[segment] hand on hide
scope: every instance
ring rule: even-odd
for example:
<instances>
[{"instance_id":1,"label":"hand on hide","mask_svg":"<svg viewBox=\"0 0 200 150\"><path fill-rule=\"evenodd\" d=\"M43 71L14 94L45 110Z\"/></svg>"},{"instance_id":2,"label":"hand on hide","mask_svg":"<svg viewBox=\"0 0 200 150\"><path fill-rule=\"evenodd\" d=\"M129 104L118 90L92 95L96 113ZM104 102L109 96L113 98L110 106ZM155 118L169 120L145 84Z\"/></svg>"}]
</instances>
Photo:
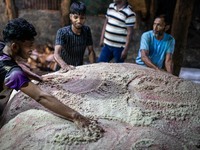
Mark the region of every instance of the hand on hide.
<instances>
[{"instance_id":1,"label":"hand on hide","mask_svg":"<svg viewBox=\"0 0 200 150\"><path fill-rule=\"evenodd\" d=\"M97 124L97 121L91 120L90 119L85 117L80 114L75 114L77 115L73 118L75 119L73 120L76 125L80 128L87 132L92 132L90 133L94 132L98 131L97 130L102 133L104 132L103 128Z\"/></svg>"},{"instance_id":2,"label":"hand on hide","mask_svg":"<svg viewBox=\"0 0 200 150\"><path fill-rule=\"evenodd\" d=\"M69 65L66 64L66 65L59 70L59 72L64 73L70 70L76 69L75 68L75 66Z\"/></svg>"}]
</instances>

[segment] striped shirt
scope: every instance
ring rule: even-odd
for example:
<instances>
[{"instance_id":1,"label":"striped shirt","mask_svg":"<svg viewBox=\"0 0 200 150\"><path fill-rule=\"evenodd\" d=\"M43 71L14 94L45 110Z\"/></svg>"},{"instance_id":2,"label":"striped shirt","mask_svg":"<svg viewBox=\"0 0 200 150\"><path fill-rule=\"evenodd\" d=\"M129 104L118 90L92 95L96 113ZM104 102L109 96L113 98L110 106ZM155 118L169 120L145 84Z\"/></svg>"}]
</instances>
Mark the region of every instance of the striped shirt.
<instances>
[{"instance_id":1,"label":"striped shirt","mask_svg":"<svg viewBox=\"0 0 200 150\"><path fill-rule=\"evenodd\" d=\"M122 8L118 11L117 12L116 4L114 3L110 3L109 8L108 7L106 16L108 20L108 22L106 26L104 38L104 43L110 46L117 47L125 47L127 34L127 27L130 26L134 26L135 24L136 19L136 15L132 10L130 5L128 5L128 3Z\"/></svg>"},{"instance_id":2,"label":"striped shirt","mask_svg":"<svg viewBox=\"0 0 200 150\"><path fill-rule=\"evenodd\" d=\"M93 42L90 28L88 26L84 26L83 25L82 30L80 35L74 34L71 28L71 25L58 29L55 42L55 45L61 45L63 49L62 48L61 54L61 58L69 65L70 65L76 66L83 65L83 61L85 50L87 46L93 45Z\"/></svg>"}]
</instances>

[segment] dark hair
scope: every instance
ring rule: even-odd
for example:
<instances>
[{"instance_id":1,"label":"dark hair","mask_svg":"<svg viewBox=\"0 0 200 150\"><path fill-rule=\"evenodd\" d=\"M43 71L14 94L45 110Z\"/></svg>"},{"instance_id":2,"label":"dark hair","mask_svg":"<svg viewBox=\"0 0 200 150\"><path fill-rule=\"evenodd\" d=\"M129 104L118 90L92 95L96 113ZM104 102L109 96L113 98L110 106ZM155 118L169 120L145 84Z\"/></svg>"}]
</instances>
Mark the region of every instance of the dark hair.
<instances>
[{"instance_id":1,"label":"dark hair","mask_svg":"<svg viewBox=\"0 0 200 150\"><path fill-rule=\"evenodd\" d=\"M10 42L14 40L24 41L27 40L34 40L34 36L38 35L37 34L35 30L34 26L24 19L22 18L15 18L17 19L10 20L7 24L3 31L3 36L4 42Z\"/></svg>"},{"instance_id":2,"label":"dark hair","mask_svg":"<svg viewBox=\"0 0 200 150\"><path fill-rule=\"evenodd\" d=\"M85 15L86 13L86 7L84 3L82 2L73 2L70 7L70 13L73 14Z\"/></svg>"},{"instance_id":3,"label":"dark hair","mask_svg":"<svg viewBox=\"0 0 200 150\"><path fill-rule=\"evenodd\" d=\"M155 19L158 18L163 18L166 25L170 25L171 23L171 22L168 15L164 14L161 14L157 16L156 15Z\"/></svg>"}]
</instances>

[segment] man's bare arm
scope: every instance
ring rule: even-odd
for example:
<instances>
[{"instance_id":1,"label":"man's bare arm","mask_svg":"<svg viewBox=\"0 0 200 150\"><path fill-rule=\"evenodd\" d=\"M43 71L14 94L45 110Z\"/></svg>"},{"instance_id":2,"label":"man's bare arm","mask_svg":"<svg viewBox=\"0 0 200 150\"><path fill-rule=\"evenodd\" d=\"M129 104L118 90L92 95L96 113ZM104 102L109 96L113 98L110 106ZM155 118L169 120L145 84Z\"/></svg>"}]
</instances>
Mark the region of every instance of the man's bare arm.
<instances>
[{"instance_id":1,"label":"man's bare arm","mask_svg":"<svg viewBox=\"0 0 200 150\"><path fill-rule=\"evenodd\" d=\"M37 74L33 72L23 64L19 63L18 64L23 70L27 75L28 77L32 79L40 82L44 80L43 79L42 76L38 75Z\"/></svg>"},{"instance_id":2,"label":"man's bare arm","mask_svg":"<svg viewBox=\"0 0 200 150\"><path fill-rule=\"evenodd\" d=\"M127 27L127 32L126 43L123 51L122 52L121 57L124 61L126 59L128 52L128 51L130 44L131 40L132 36L131 38L133 31L133 26L129 26L131 27Z\"/></svg>"},{"instance_id":3,"label":"man's bare arm","mask_svg":"<svg viewBox=\"0 0 200 150\"><path fill-rule=\"evenodd\" d=\"M96 61L96 55L92 45L88 46L88 55L90 63L95 63Z\"/></svg>"},{"instance_id":4,"label":"man's bare arm","mask_svg":"<svg viewBox=\"0 0 200 150\"><path fill-rule=\"evenodd\" d=\"M87 127L90 123L89 119L86 118L76 111L65 105L58 100L58 99L51 95L47 93L42 90L36 85L31 82L29 82L20 89L21 91L29 96L35 100L42 105L55 113L60 115L66 119L72 121L77 124L78 127Z\"/></svg>"},{"instance_id":5,"label":"man's bare arm","mask_svg":"<svg viewBox=\"0 0 200 150\"><path fill-rule=\"evenodd\" d=\"M66 71L74 69L74 67L70 65L69 65L66 63L65 62L60 56L62 48L62 46L60 45L56 45L55 47L54 54L54 58L58 64L59 64L62 69Z\"/></svg>"},{"instance_id":6,"label":"man's bare arm","mask_svg":"<svg viewBox=\"0 0 200 150\"><path fill-rule=\"evenodd\" d=\"M172 54L171 53L167 53L166 55L165 62L165 67L166 71L172 74L173 72L173 65Z\"/></svg>"},{"instance_id":7,"label":"man's bare arm","mask_svg":"<svg viewBox=\"0 0 200 150\"><path fill-rule=\"evenodd\" d=\"M147 66L154 69L159 70L160 70L157 66L153 64L151 60L149 58L149 51L147 50L141 50L141 58L142 60L145 64Z\"/></svg>"}]
</instances>

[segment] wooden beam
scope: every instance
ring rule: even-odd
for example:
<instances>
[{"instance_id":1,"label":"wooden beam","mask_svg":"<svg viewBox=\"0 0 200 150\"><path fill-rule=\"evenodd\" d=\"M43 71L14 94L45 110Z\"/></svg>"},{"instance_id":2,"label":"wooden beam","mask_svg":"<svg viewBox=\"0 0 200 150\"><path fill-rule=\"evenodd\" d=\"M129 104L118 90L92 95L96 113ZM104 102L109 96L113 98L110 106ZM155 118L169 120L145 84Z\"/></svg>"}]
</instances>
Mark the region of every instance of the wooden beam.
<instances>
[{"instance_id":1,"label":"wooden beam","mask_svg":"<svg viewBox=\"0 0 200 150\"><path fill-rule=\"evenodd\" d=\"M178 76L181 68L182 67L183 59L187 44L188 29L191 21L192 17L193 8L195 0L189 0L191 1L185 0L177 0L177 2L175 8L173 20L172 26L171 33L174 37L176 41L175 47L175 51L173 56L174 66L174 75Z\"/></svg>"},{"instance_id":2,"label":"wooden beam","mask_svg":"<svg viewBox=\"0 0 200 150\"><path fill-rule=\"evenodd\" d=\"M61 5L61 25L64 26L69 25L69 15L70 11L69 8L70 10L71 0L62 0Z\"/></svg>"},{"instance_id":3,"label":"wooden beam","mask_svg":"<svg viewBox=\"0 0 200 150\"><path fill-rule=\"evenodd\" d=\"M17 18L17 14L16 7L14 1L15 0L5 0L6 4L6 12L9 20L16 18Z\"/></svg>"}]
</instances>

